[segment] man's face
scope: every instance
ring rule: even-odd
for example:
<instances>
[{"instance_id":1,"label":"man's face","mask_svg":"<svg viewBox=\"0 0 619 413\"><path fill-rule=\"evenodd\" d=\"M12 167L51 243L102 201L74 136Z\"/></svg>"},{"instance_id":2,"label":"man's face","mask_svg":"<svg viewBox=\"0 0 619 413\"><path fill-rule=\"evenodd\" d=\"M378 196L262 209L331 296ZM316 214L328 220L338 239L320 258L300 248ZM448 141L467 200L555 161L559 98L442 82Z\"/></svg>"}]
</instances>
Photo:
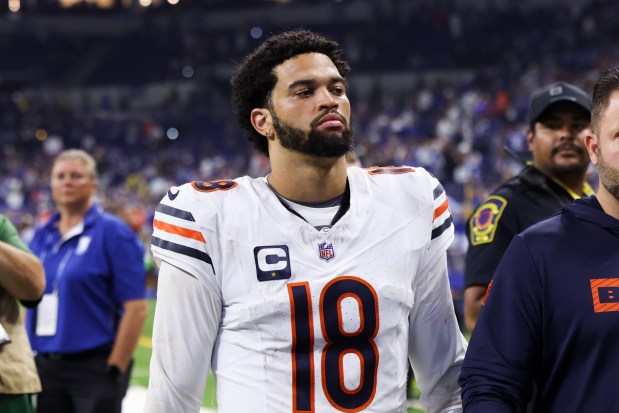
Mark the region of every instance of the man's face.
<instances>
[{"instance_id":1,"label":"man's face","mask_svg":"<svg viewBox=\"0 0 619 413\"><path fill-rule=\"evenodd\" d=\"M599 123L599 134L597 142L596 156L592 156L593 163L597 165L600 183L615 199L619 200L619 91L615 91L611 96L609 101L609 105Z\"/></svg>"},{"instance_id":2,"label":"man's face","mask_svg":"<svg viewBox=\"0 0 619 413\"><path fill-rule=\"evenodd\" d=\"M331 60L326 55L310 53L297 56L282 63L274 69L278 80L271 95L270 110L274 129L282 147L291 150L309 155L324 157L341 157L353 148L353 132L350 125L351 117L350 103L346 94L346 83Z\"/></svg>"},{"instance_id":3,"label":"man's face","mask_svg":"<svg viewBox=\"0 0 619 413\"><path fill-rule=\"evenodd\" d=\"M590 161L588 153L584 145L584 138L590 131L590 115L588 111L574 103L562 101L552 105L544 111L534 124L534 129L527 135L529 149L532 153L534 165L548 176L560 179L567 176L584 175L588 167Z\"/></svg>"}]
</instances>

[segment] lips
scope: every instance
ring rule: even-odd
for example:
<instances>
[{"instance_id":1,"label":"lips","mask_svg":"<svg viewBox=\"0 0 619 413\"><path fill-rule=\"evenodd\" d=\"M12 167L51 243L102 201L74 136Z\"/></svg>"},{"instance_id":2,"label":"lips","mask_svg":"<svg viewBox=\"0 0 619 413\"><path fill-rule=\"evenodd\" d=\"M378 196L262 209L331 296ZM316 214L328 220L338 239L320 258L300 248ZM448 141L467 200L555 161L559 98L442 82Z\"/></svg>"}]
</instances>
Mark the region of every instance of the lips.
<instances>
[{"instance_id":1,"label":"lips","mask_svg":"<svg viewBox=\"0 0 619 413\"><path fill-rule=\"evenodd\" d=\"M571 152L576 153L580 155L584 153L583 149L577 146L570 144L566 144L555 147L552 151L553 156L562 152Z\"/></svg>"},{"instance_id":2,"label":"lips","mask_svg":"<svg viewBox=\"0 0 619 413\"><path fill-rule=\"evenodd\" d=\"M336 113L331 113L322 117L318 123L318 125L322 125L325 127L329 128L336 127L340 127L344 126L344 118L340 115Z\"/></svg>"}]
</instances>

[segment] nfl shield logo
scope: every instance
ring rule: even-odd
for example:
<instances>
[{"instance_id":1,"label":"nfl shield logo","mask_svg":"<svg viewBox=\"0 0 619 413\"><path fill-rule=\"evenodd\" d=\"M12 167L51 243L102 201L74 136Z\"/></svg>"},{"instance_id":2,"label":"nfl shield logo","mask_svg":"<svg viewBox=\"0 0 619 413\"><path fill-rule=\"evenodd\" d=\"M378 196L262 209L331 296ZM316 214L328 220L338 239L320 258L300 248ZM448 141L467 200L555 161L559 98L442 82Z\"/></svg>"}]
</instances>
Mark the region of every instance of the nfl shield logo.
<instances>
[{"instance_id":1,"label":"nfl shield logo","mask_svg":"<svg viewBox=\"0 0 619 413\"><path fill-rule=\"evenodd\" d=\"M319 244L319 250L320 258L326 261L329 261L330 259L334 258L334 251L332 243L327 243L326 241Z\"/></svg>"}]
</instances>

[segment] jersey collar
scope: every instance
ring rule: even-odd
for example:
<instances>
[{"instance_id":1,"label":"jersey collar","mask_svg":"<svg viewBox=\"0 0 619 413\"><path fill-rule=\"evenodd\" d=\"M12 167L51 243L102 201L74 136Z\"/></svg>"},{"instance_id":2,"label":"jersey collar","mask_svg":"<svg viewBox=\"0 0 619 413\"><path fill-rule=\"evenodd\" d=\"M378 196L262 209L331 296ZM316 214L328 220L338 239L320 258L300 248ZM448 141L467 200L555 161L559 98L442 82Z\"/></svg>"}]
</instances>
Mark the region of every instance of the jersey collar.
<instances>
[{"instance_id":1,"label":"jersey collar","mask_svg":"<svg viewBox=\"0 0 619 413\"><path fill-rule=\"evenodd\" d=\"M338 210L331 222L330 225L335 225L344 215L348 211L350 207L350 187L348 178L347 177L345 190L341 197L341 202ZM264 179L267 185L276 196L279 201L288 211L302 219L307 222L307 220L300 214L289 206L288 202L286 202L286 198L282 196L269 184L267 179Z\"/></svg>"}]
</instances>

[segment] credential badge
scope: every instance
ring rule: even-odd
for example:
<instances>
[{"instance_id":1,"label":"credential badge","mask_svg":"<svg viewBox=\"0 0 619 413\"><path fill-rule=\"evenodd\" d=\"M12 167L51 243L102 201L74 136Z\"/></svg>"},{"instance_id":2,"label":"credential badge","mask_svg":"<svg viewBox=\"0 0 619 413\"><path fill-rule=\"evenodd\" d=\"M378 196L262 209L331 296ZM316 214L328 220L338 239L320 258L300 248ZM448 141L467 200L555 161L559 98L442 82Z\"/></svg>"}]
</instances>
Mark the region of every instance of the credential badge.
<instances>
[{"instance_id":1,"label":"credential badge","mask_svg":"<svg viewBox=\"0 0 619 413\"><path fill-rule=\"evenodd\" d=\"M333 245L332 243L327 243L326 241L319 244L319 255L322 260L328 261L333 258L335 257Z\"/></svg>"}]
</instances>

